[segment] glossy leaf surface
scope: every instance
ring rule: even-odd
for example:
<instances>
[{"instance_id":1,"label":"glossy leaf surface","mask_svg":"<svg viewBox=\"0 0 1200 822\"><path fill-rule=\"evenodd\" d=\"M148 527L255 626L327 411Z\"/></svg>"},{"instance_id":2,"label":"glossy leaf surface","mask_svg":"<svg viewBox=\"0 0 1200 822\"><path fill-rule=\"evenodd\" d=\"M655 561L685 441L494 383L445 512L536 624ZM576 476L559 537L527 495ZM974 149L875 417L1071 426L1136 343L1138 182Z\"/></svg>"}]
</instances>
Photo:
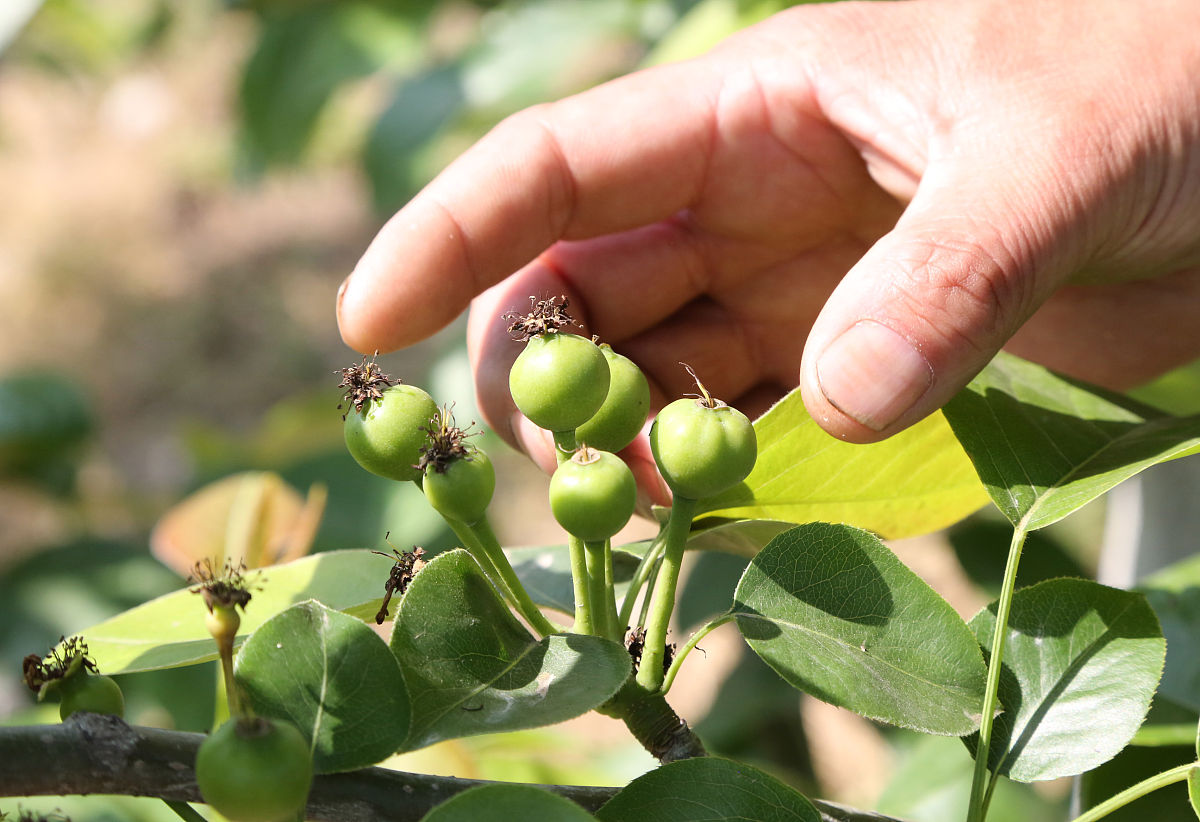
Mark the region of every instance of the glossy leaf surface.
<instances>
[{"instance_id":1,"label":"glossy leaf surface","mask_svg":"<svg viewBox=\"0 0 1200 822\"><path fill-rule=\"evenodd\" d=\"M1172 417L1127 398L1063 378L1043 368L1002 352L985 370L944 407L945 416L968 454L994 503L1015 526L1032 531L1058 521L1145 468L1200 450L1200 416Z\"/></svg>"},{"instance_id":2,"label":"glossy leaf surface","mask_svg":"<svg viewBox=\"0 0 1200 822\"><path fill-rule=\"evenodd\" d=\"M257 714L289 720L310 740L315 773L347 771L375 764L390 755L408 735L409 707L401 672L386 643L364 622L309 600L286 609L259 628L243 646L236 660L235 675Z\"/></svg>"},{"instance_id":3,"label":"glossy leaf surface","mask_svg":"<svg viewBox=\"0 0 1200 822\"><path fill-rule=\"evenodd\" d=\"M792 685L823 700L880 721L937 734L962 735L977 729L986 673L979 648L966 624L938 594L904 565L873 534L847 526L812 522L775 537L752 561L737 588L734 607L738 625L753 650Z\"/></svg>"},{"instance_id":4,"label":"glossy leaf surface","mask_svg":"<svg viewBox=\"0 0 1200 822\"><path fill-rule=\"evenodd\" d=\"M405 749L419 748L444 739L548 725L585 713L610 698L630 674L630 658L623 646L597 637L561 634L537 639L511 614L469 554L458 549L435 557L415 578L402 598L390 645L404 674L412 706L412 727Z\"/></svg>"},{"instance_id":5,"label":"glossy leaf surface","mask_svg":"<svg viewBox=\"0 0 1200 822\"><path fill-rule=\"evenodd\" d=\"M1161 674L1166 647L1156 618L1143 596L1080 579L1056 579L1017 591L1013 597L999 690L1000 700L1005 709L995 720L990 765L1017 781L1045 780L1082 773L1110 759L1127 744L1143 721ZM990 649L995 625L995 602L969 623L981 646Z\"/></svg>"},{"instance_id":6,"label":"glossy leaf surface","mask_svg":"<svg viewBox=\"0 0 1200 822\"><path fill-rule=\"evenodd\" d=\"M828 435L806 413L798 389L790 393L754 423L760 449L754 469L744 482L724 493L701 502L698 516L785 521L795 523L818 521L842 522L876 532L886 538L897 538L931 532L956 522L986 503L987 498L967 458L940 412L883 442L870 445L847 444Z\"/></svg>"},{"instance_id":7,"label":"glossy leaf surface","mask_svg":"<svg viewBox=\"0 0 1200 822\"><path fill-rule=\"evenodd\" d=\"M105 674L113 675L189 665L217 658L215 644L205 626L205 607L201 598L185 588L155 599L78 632L86 638L91 654ZM379 608L391 562L364 549L321 553L247 575L253 595L241 619L238 643L278 612L296 603L314 598L331 608L369 620Z\"/></svg>"},{"instance_id":8,"label":"glossy leaf surface","mask_svg":"<svg viewBox=\"0 0 1200 822\"><path fill-rule=\"evenodd\" d=\"M760 822L821 822L821 815L807 798L764 772L750 766L713 756L679 761L662 766L634 780L600 808L596 815L603 822L740 822L745 819Z\"/></svg>"}]
</instances>

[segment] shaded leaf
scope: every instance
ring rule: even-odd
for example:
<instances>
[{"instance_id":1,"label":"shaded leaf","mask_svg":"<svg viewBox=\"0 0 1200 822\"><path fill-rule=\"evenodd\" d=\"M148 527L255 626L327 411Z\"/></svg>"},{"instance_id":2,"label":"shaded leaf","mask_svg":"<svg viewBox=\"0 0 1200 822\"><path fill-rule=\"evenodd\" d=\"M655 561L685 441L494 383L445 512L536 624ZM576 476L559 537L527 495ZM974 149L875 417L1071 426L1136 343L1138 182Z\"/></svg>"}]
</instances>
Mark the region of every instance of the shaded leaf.
<instances>
[{"instance_id":1,"label":"shaded leaf","mask_svg":"<svg viewBox=\"0 0 1200 822\"><path fill-rule=\"evenodd\" d=\"M265 716L290 720L311 742L315 773L346 771L368 766L387 758L404 740L409 728L409 706L401 672L386 643L362 621L310 601L294 605L266 622L247 640L237 657L234 673L255 711Z\"/></svg>"},{"instance_id":2,"label":"shaded leaf","mask_svg":"<svg viewBox=\"0 0 1200 822\"><path fill-rule=\"evenodd\" d=\"M1195 556L1171 565L1146 578L1139 586L1159 619L1167 645L1167 656L1159 691L1160 695L1195 712L1200 712L1200 556Z\"/></svg>"},{"instance_id":3,"label":"shaded leaf","mask_svg":"<svg viewBox=\"0 0 1200 822\"><path fill-rule=\"evenodd\" d=\"M107 675L130 673L187 665L217 658L215 644L205 626L203 600L185 588L157 598L80 631L88 642L90 653ZM238 636L238 643L272 617L294 603L315 599L329 607L367 620L374 616L382 600L383 586L390 570L390 561L365 550L349 550L317 554L246 576L252 587L252 599L243 614Z\"/></svg>"},{"instance_id":4,"label":"shaded leaf","mask_svg":"<svg viewBox=\"0 0 1200 822\"><path fill-rule=\"evenodd\" d=\"M334 92L346 82L364 76L385 64L393 54L403 54L414 41L409 21L368 4L347 2L303 7L268 17L261 28L259 40L243 72L238 100L242 127L242 148L254 165L297 163L307 147L320 115Z\"/></svg>"},{"instance_id":5,"label":"shaded leaf","mask_svg":"<svg viewBox=\"0 0 1200 822\"><path fill-rule=\"evenodd\" d=\"M535 603L541 607L553 609L566 614L574 614L574 593L567 545L544 547L525 547L506 550L515 571ZM615 592L618 598L622 596L637 567L640 557L631 551L615 548L612 553Z\"/></svg>"},{"instance_id":6,"label":"shaded leaf","mask_svg":"<svg viewBox=\"0 0 1200 822\"><path fill-rule=\"evenodd\" d=\"M821 822L821 816L812 803L801 794L756 768L716 757L704 757L678 761L660 767L634 780L600 808L596 815L603 822L711 822L751 820L758 822Z\"/></svg>"},{"instance_id":7,"label":"shaded leaf","mask_svg":"<svg viewBox=\"0 0 1200 822\"><path fill-rule=\"evenodd\" d=\"M473 559L465 551L457 550L437 556L417 575L400 602L390 646L400 664L409 691L413 718L406 749L422 747L444 739L548 725L586 713L613 696L630 674L630 657L622 646L598 637L564 634L535 639L509 611Z\"/></svg>"},{"instance_id":8,"label":"shaded leaf","mask_svg":"<svg viewBox=\"0 0 1200 822\"><path fill-rule=\"evenodd\" d=\"M712 518L705 518L698 523L699 529L692 531L688 538L687 550L719 551L734 554L747 558L753 557L757 553L777 535L793 527L796 523L773 520L744 519L727 521Z\"/></svg>"},{"instance_id":9,"label":"shaded leaf","mask_svg":"<svg viewBox=\"0 0 1200 822\"><path fill-rule=\"evenodd\" d=\"M1058 376L1043 368L1003 352L943 409L947 419L968 454L994 503L1015 526L1026 531L1046 526L1077 510L1126 479L1155 464L1200 451L1200 416L1173 417L1125 397Z\"/></svg>"},{"instance_id":10,"label":"shaded leaf","mask_svg":"<svg viewBox=\"0 0 1200 822\"><path fill-rule=\"evenodd\" d=\"M969 799L974 764L969 754L958 739L922 736L910 741L899 735L903 746L897 752L897 767L877 803L877 810L911 822L955 822L964 818ZM1008 780L998 780L989 804L987 818L996 822L1059 822L1067 818L1065 798L1043 797L1030 786Z\"/></svg>"},{"instance_id":11,"label":"shaded leaf","mask_svg":"<svg viewBox=\"0 0 1200 822\"><path fill-rule=\"evenodd\" d=\"M818 521L841 522L873 531L887 539L929 533L951 524L986 504L987 498L967 458L941 414L937 412L916 425L878 444L862 445L843 442L828 435L807 415L798 389L790 393L754 423L761 449L754 469L744 482L717 497L701 501L698 516L785 521L795 523Z\"/></svg>"},{"instance_id":12,"label":"shaded leaf","mask_svg":"<svg viewBox=\"0 0 1200 822\"><path fill-rule=\"evenodd\" d=\"M472 788L457 795L438 806L423 818L422 822L510 822L521 819L543 822L593 822L596 818L569 800L533 786L509 784L497 784Z\"/></svg>"},{"instance_id":13,"label":"shaded leaf","mask_svg":"<svg viewBox=\"0 0 1200 822\"><path fill-rule=\"evenodd\" d=\"M998 697L1005 708L995 721L990 767L1018 781L1044 780L1083 773L1110 759L1128 743L1144 720L1162 670L1166 647L1155 615L1142 595L1111 588L1083 579L1051 580L1016 592L1012 602ZM995 625L995 602L980 612L969 624L982 647L990 649Z\"/></svg>"},{"instance_id":14,"label":"shaded leaf","mask_svg":"<svg viewBox=\"0 0 1200 822\"><path fill-rule=\"evenodd\" d=\"M1191 744L1174 747L1128 747L1112 759L1078 778L1078 809L1083 810L1091 809L1126 789L1153 776L1193 761L1194 751ZM1104 822L1184 822L1194 817L1189 807L1187 787L1183 781L1161 787L1104 816Z\"/></svg>"},{"instance_id":15,"label":"shaded leaf","mask_svg":"<svg viewBox=\"0 0 1200 822\"><path fill-rule=\"evenodd\" d=\"M460 69L457 65L439 66L406 79L397 87L391 102L374 125L365 147L363 157L364 169L371 184L376 212L389 215L406 202L428 181L419 162L419 152L451 122L463 105Z\"/></svg>"},{"instance_id":16,"label":"shaded leaf","mask_svg":"<svg viewBox=\"0 0 1200 822\"><path fill-rule=\"evenodd\" d=\"M980 651L969 629L948 604L872 534L849 526L813 523L795 528L775 538L752 561L738 586L734 607L738 626L753 650L795 687L826 701L880 721L937 734L962 735L977 729L986 673Z\"/></svg>"}]
</instances>

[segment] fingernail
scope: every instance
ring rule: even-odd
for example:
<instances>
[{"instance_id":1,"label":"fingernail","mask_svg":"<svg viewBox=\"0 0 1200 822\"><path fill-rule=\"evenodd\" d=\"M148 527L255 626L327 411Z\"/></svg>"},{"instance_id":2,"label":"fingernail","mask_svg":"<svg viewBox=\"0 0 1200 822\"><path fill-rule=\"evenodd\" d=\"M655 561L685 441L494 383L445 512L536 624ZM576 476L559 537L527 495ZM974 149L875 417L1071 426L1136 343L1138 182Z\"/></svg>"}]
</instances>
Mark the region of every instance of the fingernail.
<instances>
[{"instance_id":1,"label":"fingernail","mask_svg":"<svg viewBox=\"0 0 1200 822\"><path fill-rule=\"evenodd\" d=\"M910 409L926 392L933 383L934 373L928 361L909 341L888 327L873 321L860 321L842 333L819 358L816 367L817 382L825 398L839 410L874 431L883 431Z\"/></svg>"}]
</instances>

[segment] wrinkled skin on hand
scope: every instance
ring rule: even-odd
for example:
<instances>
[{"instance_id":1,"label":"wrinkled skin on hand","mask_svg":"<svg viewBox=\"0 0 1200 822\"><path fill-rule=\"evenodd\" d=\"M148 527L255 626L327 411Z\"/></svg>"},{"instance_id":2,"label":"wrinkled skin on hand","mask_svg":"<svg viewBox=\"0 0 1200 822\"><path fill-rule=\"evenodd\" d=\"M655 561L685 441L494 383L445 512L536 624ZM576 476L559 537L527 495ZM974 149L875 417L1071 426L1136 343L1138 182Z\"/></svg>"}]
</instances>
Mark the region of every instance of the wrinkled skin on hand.
<instances>
[{"instance_id":1,"label":"wrinkled skin on hand","mask_svg":"<svg viewBox=\"0 0 1200 822\"><path fill-rule=\"evenodd\" d=\"M704 58L635 73L579 95L514 114L458 159L385 226L339 294L339 320L345 341L363 353L410 345L451 321L473 296L469 342L481 408L489 424L544 465L553 465L551 445L514 411L507 389L507 367L521 349L507 334L501 313L526 306L529 295L566 295L589 332L641 364L650 380L656 408L691 389L682 361L692 366L712 393L754 415L798 383L812 417L833 435L855 442L879 441L940 407L1002 347L1081 378L1118 388L1134 385L1200 355L1200 1L1063 0L917 0L906 3L841 3L793 8L731 38ZM643 437L624 453L651 499L666 500Z\"/></svg>"}]
</instances>

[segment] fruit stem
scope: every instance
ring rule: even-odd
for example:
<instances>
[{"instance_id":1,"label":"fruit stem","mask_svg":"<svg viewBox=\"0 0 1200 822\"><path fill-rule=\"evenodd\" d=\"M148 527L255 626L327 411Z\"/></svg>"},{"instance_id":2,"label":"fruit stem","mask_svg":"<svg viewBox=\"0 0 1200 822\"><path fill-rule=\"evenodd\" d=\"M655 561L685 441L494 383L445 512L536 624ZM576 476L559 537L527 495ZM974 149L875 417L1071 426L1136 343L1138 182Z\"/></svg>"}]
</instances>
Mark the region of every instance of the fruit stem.
<instances>
[{"instance_id":1,"label":"fruit stem","mask_svg":"<svg viewBox=\"0 0 1200 822\"><path fill-rule=\"evenodd\" d=\"M591 610L593 633L598 636L611 638L613 629L608 604L611 599L605 586L605 550L606 540L584 542L588 588L589 603Z\"/></svg>"},{"instance_id":2,"label":"fruit stem","mask_svg":"<svg viewBox=\"0 0 1200 822\"><path fill-rule=\"evenodd\" d=\"M513 605L535 631L544 636L560 632L560 629L548 620L533 601L510 563L485 515L476 522L466 527L476 539L478 547L489 559L512 598Z\"/></svg>"},{"instance_id":3,"label":"fruit stem","mask_svg":"<svg viewBox=\"0 0 1200 822\"><path fill-rule=\"evenodd\" d=\"M618 627L627 627L631 626L632 613L640 592L649 579L653 578L652 572L662 551L664 530L660 529L659 533L655 538L650 547L639 562L622 603L617 622Z\"/></svg>"},{"instance_id":4,"label":"fruit stem","mask_svg":"<svg viewBox=\"0 0 1200 822\"><path fill-rule=\"evenodd\" d=\"M594 634L594 629L591 602L590 578L588 573L586 548L583 540L570 535L568 545L575 603L575 608L573 632L579 634Z\"/></svg>"},{"instance_id":5,"label":"fruit stem","mask_svg":"<svg viewBox=\"0 0 1200 822\"><path fill-rule=\"evenodd\" d=\"M608 624L607 637L617 642L621 642L624 634L624 625L619 621L615 601L615 585L611 539L605 541L604 550L604 604L607 611L606 617Z\"/></svg>"},{"instance_id":6,"label":"fruit stem","mask_svg":"<svg viewBox=\"0 0 1200 822\"><path fill-rule=\"evenodd\" d=\"M574 430L567 431L553 432L553 436L557 461L558 466L569 460L578 447L578 444Z\"/></svg>"},{"instance_id":7,"label":"fruit stem","mask_svg":"<svg viewBox=\"0 0 1200 822\"><path fill-rule=\"evenodd\" d=\"M664 536L664 550L658 575L651 595L643 654L637 675L637 683L648 692L658 692L662 685L664 675L663 666L667 631L674 605L681 563L693 516L698 504L696 500L676 496L671 509Z\"/></svg>"}]
</instances>

